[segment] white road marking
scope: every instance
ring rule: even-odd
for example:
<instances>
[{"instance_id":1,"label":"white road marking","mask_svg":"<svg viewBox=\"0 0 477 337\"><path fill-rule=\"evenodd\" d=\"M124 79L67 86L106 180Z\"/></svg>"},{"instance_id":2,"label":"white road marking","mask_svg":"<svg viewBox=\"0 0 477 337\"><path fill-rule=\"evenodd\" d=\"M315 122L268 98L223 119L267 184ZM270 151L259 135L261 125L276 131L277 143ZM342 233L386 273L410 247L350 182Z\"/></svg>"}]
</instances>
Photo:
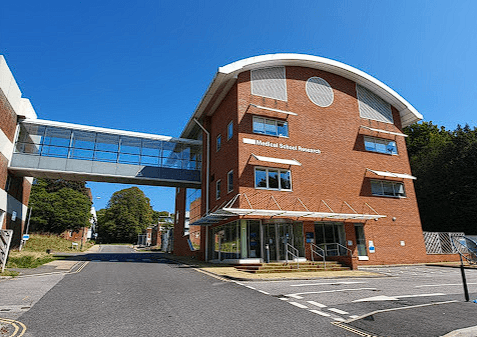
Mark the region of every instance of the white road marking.
<instances>
[{"instance_id":1,"label":"white road marking","mask_svg":"<svg viewBox=\"0 0 477 337\"><path fill-rule=\"evenodd\" d=\"M283 297L278 299L282 300L287 301L290 299L286 298Z\"/></svg>"},{"instance_id":2,"label":"white road marking","mask_svg":"<svg viewBox=\"0 0 477 337\"><path fill-rule=\"evenodd\" d=\"M244 286L250 289L256 290L256 288L249 286L245 285L247 286Z\"/></svg>"},{"instance_id":3,"label":"white road marking","mask_svg":"<svg viewBox=\"0 0 477 337\"><path fill-rule=\"evenodd\" d=\"M434 293L432 294L423 294L411 295L407 295L397 296L397 298L404 298L419 297L436 296L443 296L447 294L439 293Z\"/></svg>"},{"instance_id":4,"label":"white road marking","mask_svg":"<svg viewBox=\"0 0 477 337\"><path fill-rule=\"evenodd\" d=\"M399 299L395 297L391 297L382 295L383 296L379 296L373 297L360 299L352 301L353 303L360 302L380 301L386 301L397 300Z\"/></svg>"},{"instance_id":5,"label":"white road marking","mask_svg":"<svg viewBox=\"0 0 477 337\"><path fill-rule=\"evenodd\" d=\"M299 303L295 302L287 302L289 303L300 308L307 309L308 307Z\"/></svg>"},{"instance_id":6,"label":"white road marking","mask_svg":"<svg viewBox=\"0 0 477 337\"><path fill-rule=\"evenodd\" d=\"M331 316L331 315L321 311L317 310L308 310L310 311L317 314L322 316L327 317Z\"/></svg>"},{"instance_id":7,"label":"white road marking","mask_svg":"<svg viewBox=\"0 0 477 337\"><path fill-rule=\"evenodd\" d=\"M449 286L462 286L462 283L457 283L459 284L439 284L427 285L423 285L415 286L415 288L428 287L432 287ZM477 283L466 283L469 285L476 285Z\"/></svg>"},{"instance_id":8,"label":"white road marking","mask_svg":"<svg viewBox=\"0 0 477 337\"><path fill-rule=\"evenodd\" d=\"M357 315L353 315L349 316L350 318L354 319L360 317Z\"/></svg>"},{"instance_id":9,"label":"white road marking","mask_svg":"<svg viewBox=\"0 0 477 337\"><path fill-rule=\"evenodd\" d=\"M333 320L342 322L347 321L345 319L337 317L333 317Z\"/></svg>"},{"instance_id":10,"label":"white road marking","mask_svg":"<svg viewBox=\"0 0 477 337\"><path fill-rule=\"evenodd\" d=\"M320 303L318 303L314 301L306 301L309 303L315 306L322 308L326 308L327 306Z\"/></svg>"},{"instance_id":11,"label":"white road marking","mask_svg":"<svg viewBox=\"0 0 477 337\"><path fill-rule=\"evenodd\" d=\"M408 295L392 296L394 297L386 296L379 296L361 299L352 301L353 303L360 302L381 301L387 301L398 300L401 298L423 297L434 296L443 296L447 294L439 293L434 293L432 294L424 294Z\"/></svg>"},{"instance_id":12,"label":"white road marking","mask_svg":"<svg viewBox=\"0 0 477 337\"><path fill-rule=\"evenodd\" d=\"M350 289L345 289L331 290L325 291L307 292L291 294L288 294L284 296L292 297L296 299L303 299L303 296L300 295L316 294L325 293L341 292L352 291L373 290L378 290L375 288L354 288Z\"/></svg>"},{"instance_id":13,"label":"white road marking","mask_svg":"<svg viewBox=\"0 0 477 337\"><path fill-rule=\"evenodd\" d=\"M289 285L292 287L313 286L320 285L332 285L351 284L359 284L366 283L368 282L358 281L344 281L342 282L323 283L316 283L298 284Z\"/></svg>"},{"instance_id":14,"label":"white road marking","mask_svg":"<svg viewBox=\"0 0 477 337\"><path fill-rule=\"evenodd\" d=\"M349 313L345 311L339 309L333 308L329 308L327 309L336 313L344 315L348 315Z\"/></svg>"},{"instance_id":15,"label":"white road marking","mask_svg":"<svg viewBox=\"0 0 477 337\"><path fill-rule=\"evenodd\" d=\"M271 294L267 292L262 290L257 290L260 292L267 295L269 295Z\"/></svg>"}]
</instances>

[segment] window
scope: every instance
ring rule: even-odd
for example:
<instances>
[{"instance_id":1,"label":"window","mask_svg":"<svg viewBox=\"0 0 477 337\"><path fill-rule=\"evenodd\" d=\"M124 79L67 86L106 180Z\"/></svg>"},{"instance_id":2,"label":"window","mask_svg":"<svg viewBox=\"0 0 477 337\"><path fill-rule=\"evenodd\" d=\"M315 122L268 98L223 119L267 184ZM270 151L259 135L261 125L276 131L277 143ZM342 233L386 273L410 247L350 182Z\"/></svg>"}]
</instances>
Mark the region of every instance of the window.
<instances>
[{"instance_id":1,"label":"window","mask_svg":"<svg viewBox=\"0 0 477 337\"><path fill-rule=\"evenodd\" d=\"M227 129L227 140L230 140L232 138L233 134L233 121L232 121L228 124Z\"/></svg>"},{"instance_id":2,"label":"window","mask_svg":"<svg viewBox=\"0 0 477 337\"><path fill-rule=\"evenodd\" d=\"M221 148L221 135L219 134L216 139L216 151L218 152Z\"/></svg>"},{"instance_id":3,"label":"window","mask_svg":"<svg viewBox=\"0 0 477 337\"><path fill-rule=\"evenodd\" d=\"M227 175L227 189L228 193L232 191L233 191L233 170L231 171L229 171Z\"/></svg>"},{"instance_id":4,"label":"window","mask_svg":"<svg viewBox=\"0 0 477 337\"><path fill-rule=\"evenodd\" d=\"M263 189L284 190L291 190L291 173L289 170L285 170L269 168L255 168L255 188Z\"/></svg>"},{"instance_id":5,"label":"window","mask_svg":"<svg viewBox=\"0 0 477 337\"><path fill-rule=\"evenodd\" d=\"M283 137L288 137L288 126L287 122L283 121L259 117L253 117L253 132L256 133L269 135Z\"/></svg>"},{"instance_id":6,"label":"window","mask_svg":"<svg viewBox=\"0 0 477 337\"><path fill-rule=\"evenodd\" d=\"M371 180L371 189L373 195L382 196L401 197L405 197L404 184L401 182L388 181L378 180Z\"/></svg>"},{"instance_id":7,"label":"window","mask_svg":"<svg viewBox=\"0 0 477 337\"><path fill-rule=\"evenodd\" d=\"M216 183L216 198L217 200L221 198L221 180L218 180Z\"/></svg>"},{"instance_id":8,"label":"window","mask_svg":"<svg viewBox=\"0 0 477 337\"><path fill-rule=\"evenodd\" d=\"M398 154L397 150L397 146L395 141L384 139L369 137L364 137L365 149L368 151L383 153L394 155Z\"/></svg>"}]
</instances>

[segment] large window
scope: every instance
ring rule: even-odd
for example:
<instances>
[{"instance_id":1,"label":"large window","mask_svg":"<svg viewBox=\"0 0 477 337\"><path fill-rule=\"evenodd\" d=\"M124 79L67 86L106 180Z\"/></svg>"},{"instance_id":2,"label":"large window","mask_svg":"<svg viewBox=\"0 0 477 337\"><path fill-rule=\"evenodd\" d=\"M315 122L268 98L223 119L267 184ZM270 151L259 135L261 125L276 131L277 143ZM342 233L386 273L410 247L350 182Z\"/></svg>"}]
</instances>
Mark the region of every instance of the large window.
<instances>
[{"instance_id":1,"label":"large window","mask_svg":"<svg viewBox=\"0 0 477 337\"><path fill-rule=\"evenodd\" d=\"M253 132L256 133L269 135L283 137L288 137L288 125L286 121L283 121L265 118L259 117L253 117Z\"/></svg>"},{"instance_id":2,"label":"large window","mask_svg":"<svg viewBox=\"0 0 477 337\"><path fill-rule=\"evenodd\" d=\"M277 169L271 168L255 168L255 188L263 189L280 190L291 190L291 172L288 170Z\"/></svg>"},{"instance_id":3,"label":"large window","mask_svg":"<svg viewBox=\"0 0 477 337\"><path fill-rule=\"evenodd\" d=\"M371 189L373 195L382 196L401 197L405 197L404 183L400 182L389 181L379 180L371 180Z\"/></svg>"},{"instance_id":4,"label":"large window","mask_svg":"<svg viewBox=\"0 0 477 337\"><path fill-rule=\"evenodd\" d=\"M394 155L398 155L397 149L396 142L391 140L377 138L369 137L364 137L365 149L368 151L383 153Z\"/></svg>"}]
</instances>

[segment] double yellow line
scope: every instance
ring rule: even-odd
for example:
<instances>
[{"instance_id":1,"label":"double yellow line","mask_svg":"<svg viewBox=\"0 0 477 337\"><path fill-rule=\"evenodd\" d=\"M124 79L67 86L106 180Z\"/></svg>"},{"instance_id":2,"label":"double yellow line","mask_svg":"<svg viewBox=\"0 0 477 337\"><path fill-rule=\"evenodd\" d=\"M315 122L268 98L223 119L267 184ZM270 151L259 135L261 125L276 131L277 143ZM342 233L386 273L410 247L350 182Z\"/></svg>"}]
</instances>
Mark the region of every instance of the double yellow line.
<instances>
[{"instance_id":1,"label":"double yellow line","mask_svg":"<svg viewBox=\"0 0 477 337\"><path fill-rule=\"evenodd\" d=\"M3 323L11 325L14 329L13 333L10 335L7 336L9 337L18 337L23 336L27 328L26 327L24 324L18 321L4 318L0 318L0 323Z\"/></svg>"}]
</instances>

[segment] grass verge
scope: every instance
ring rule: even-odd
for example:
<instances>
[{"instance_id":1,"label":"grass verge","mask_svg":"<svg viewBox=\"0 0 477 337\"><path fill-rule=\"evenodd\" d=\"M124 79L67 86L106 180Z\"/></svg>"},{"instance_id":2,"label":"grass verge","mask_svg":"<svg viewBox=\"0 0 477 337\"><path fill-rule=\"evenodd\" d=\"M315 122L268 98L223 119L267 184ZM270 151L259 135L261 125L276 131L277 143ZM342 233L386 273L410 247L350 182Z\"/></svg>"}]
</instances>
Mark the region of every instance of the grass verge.
<instances>
[{"instance_id":1,"label":"grass verge","mask_svg":"<svg viewBox=\"0 0 477 337\"><path fill-rule=\"evenodd\" d=\"M23 252L11 251L8 258L6 268L35 268L52 261L56 259L56 258L46 253L38 252Z\"/></svg>"},{"instance_id":2,"label":"grass verge","mask_svg":"<svg viewBox=\"0 0 477 337\"><path fill-rule=\"evenodd\" d=\"M49 235L31 234L29 239L26 243L22 250L26 252L46 252L48 249L52 252L70 252L79 251L80 243L78 242L78 248L73 248L72 242L56 235ZM81 251L84 251L90 248L94 245L94 242L87 241L83 246L83 250L82 248Z\"/></svg>"}]
</instances>

